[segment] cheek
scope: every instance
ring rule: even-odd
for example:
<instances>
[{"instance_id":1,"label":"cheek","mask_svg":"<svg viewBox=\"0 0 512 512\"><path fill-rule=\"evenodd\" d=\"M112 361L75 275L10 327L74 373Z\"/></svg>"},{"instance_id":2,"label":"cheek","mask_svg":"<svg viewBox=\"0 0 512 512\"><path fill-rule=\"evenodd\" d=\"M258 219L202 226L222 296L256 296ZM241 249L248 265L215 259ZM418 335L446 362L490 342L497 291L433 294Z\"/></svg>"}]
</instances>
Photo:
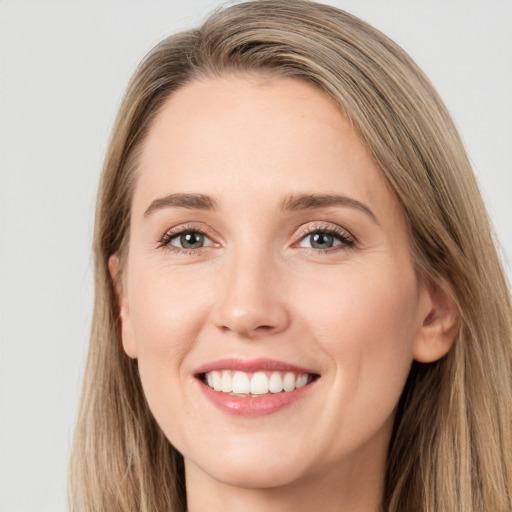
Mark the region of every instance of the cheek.
<instances>
[{"instance_id":1,"label":"cheek","mask_svg":"<svg viewBox=\"0 0 512 512\"><path fill-rule=\"evenodd\" d=\"M130 314L134 333L140 357L148 357L152 354L167 359L171 356L174 361L180 361L180 353L186 353L188 345L201 328L203 315L202 307L205 289L197 285L202 279L188 280L181 275L179 269L169 269L157 267L144 269L135 275L129 287L130 293Z\"/></svg>"},{"instance_id":2,"label":"cheek","mask_svg":"<svg viewBox=\"0 0 512 512\"><path fill-rule=\"evenodd\" d=\"M403 389L413 358L413 346L417 331L417 288L414 273L401 271L399 275L383 272L362 272L351 268L340 277L332 276L323 281L329 285L300 295L309 299L300 305L303 316L308 319L308 325L319 348L326 355L334 369L330 384L336 392L340 401L346 404L354 415L376 415L375 421L379 422L392 413Z\"/></svg>"},{"instance_id":3,"label":"cheek","mask_svg":"<svg viewBox=\"0 0 512 512\"><path fill-rule=\"evenodd\" d=\"M178 272L170 272L165 269L154 268L149 271L140 271L139 274L132 273L133 279L129 284L130 296L130 310L131 328L136 345L139 371L145 394L149 405L158 423L163 426L178 425L172 419L173 411L180 410L180 414L187 414L188 403L184 400L183 387L187 377L184 368L184 362L205 320L204 308L200 290L194 284L182 280ZM173 433L165 431L169 436Z\"/></svg>"},{"instance_id":4,"label":"cheek","mask_svg":"<svg viewBox=\"0 0 512 512\"><path fill-rule=\"evenodd\" d=\"M299 315L309 318L323 344L331 352L348 350L367 354L373 349L393 352L394 347L409 345L416 333L417 287L413 272L398 275L374 272L363 275L360 270L334 273L322 279L322 286L306 286L300 295L301 301L296 304L303 312Z\"/></svg>"}]
</instances>

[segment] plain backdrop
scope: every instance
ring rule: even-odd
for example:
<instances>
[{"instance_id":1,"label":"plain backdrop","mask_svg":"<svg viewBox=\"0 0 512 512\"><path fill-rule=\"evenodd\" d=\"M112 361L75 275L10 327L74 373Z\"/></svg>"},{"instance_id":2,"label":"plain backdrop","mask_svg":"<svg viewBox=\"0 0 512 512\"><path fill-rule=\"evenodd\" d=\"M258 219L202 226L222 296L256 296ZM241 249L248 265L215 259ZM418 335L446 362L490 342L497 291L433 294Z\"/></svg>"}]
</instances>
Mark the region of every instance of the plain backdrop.
<instances>
[{"instance_id":1,"label":"plain backdrop","mask_svg":"<svg viewBox=\"0 0 512 512\"><path fill-rule=\"evenodd\" d=\"M194 26L219 3L211 0L108 0L98 1L62 0L0 1L0 512L57 512L66 510L67 466L87 348L93 297L91 243L96 187L112 123L125 86L137 63L159 40L173 32ZM512 0L341 0L328 2L354 13L378 28L402 45L428 74L446 102L463 136L502 245L507 271L511 277L512 234Z\"/></svg>"}]
</instances>

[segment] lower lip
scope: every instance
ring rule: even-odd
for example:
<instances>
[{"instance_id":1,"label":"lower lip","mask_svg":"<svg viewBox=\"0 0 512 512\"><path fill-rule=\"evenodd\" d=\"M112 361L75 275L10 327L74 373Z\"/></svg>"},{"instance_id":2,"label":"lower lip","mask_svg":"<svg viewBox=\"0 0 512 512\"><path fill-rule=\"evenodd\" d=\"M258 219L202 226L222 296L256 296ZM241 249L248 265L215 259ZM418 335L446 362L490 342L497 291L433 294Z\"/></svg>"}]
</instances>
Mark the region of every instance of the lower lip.
<instances>
[{"instance_id":1,"label":"lower lip","mask_svg":"<svg viewBox=\"0 0 512 512\"><path fill-rule=\"evenodd\" d=\"M316 381L313 381L301 388L288 392L282 392L274 394L268 394L260 396L246 397L233 396L226 393L214 390L199 380L197 380L200 388L205 397L215 406L222 411L233 415L254 417L268 415L276 412L296 402L305 396Z\"/></svg>"}]
</instances>

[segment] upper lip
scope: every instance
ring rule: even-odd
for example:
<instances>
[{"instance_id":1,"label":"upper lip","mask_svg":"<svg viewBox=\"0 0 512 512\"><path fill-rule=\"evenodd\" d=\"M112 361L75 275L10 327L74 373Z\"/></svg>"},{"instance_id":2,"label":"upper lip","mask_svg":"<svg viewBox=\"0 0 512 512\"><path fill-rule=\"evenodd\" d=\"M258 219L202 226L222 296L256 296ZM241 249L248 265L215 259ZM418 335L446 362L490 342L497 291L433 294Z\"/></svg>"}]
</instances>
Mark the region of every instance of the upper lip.
<instances>
[{"instance_id":1,"label":"upper lip","mask_svg":"<svg viewBox=\"0 0 512 512\"><path fill-rule=\"evenodd\" d=\"M259 371L275 371L290 372L308 374L319 374L313 370L285 362L277 360L265 358L246 360L238 358L223 358L205 364L198 368L194 373L197 375L208 373L217 370L229 370L240 371L248 373L253 373Z\"/></svg>"}]
</instances>

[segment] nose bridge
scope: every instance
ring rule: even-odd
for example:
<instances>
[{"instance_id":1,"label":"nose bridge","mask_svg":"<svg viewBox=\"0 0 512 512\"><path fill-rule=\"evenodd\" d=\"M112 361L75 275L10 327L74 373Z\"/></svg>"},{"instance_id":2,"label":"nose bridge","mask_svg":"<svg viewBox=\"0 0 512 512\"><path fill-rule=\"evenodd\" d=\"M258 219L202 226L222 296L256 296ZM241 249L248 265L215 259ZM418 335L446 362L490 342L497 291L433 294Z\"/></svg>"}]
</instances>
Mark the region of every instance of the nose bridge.
<instances>
[{"instance_id":1,"label":"nose bridge","mask_svg":"<svg viewBox=\"0 0 512 512\"><path fill-rule=\"evenodd\" d=\"M215 312L215 323L221 329L235 333L241 336L252 337L265 333L277 333L286 328L289 320L283 297L279 285L281 279L279 266L269 247L259 246L252 240L248 243L232 249L226 257L223 270L219 276L222 282Z\"/></svg>"}]
</instances>

